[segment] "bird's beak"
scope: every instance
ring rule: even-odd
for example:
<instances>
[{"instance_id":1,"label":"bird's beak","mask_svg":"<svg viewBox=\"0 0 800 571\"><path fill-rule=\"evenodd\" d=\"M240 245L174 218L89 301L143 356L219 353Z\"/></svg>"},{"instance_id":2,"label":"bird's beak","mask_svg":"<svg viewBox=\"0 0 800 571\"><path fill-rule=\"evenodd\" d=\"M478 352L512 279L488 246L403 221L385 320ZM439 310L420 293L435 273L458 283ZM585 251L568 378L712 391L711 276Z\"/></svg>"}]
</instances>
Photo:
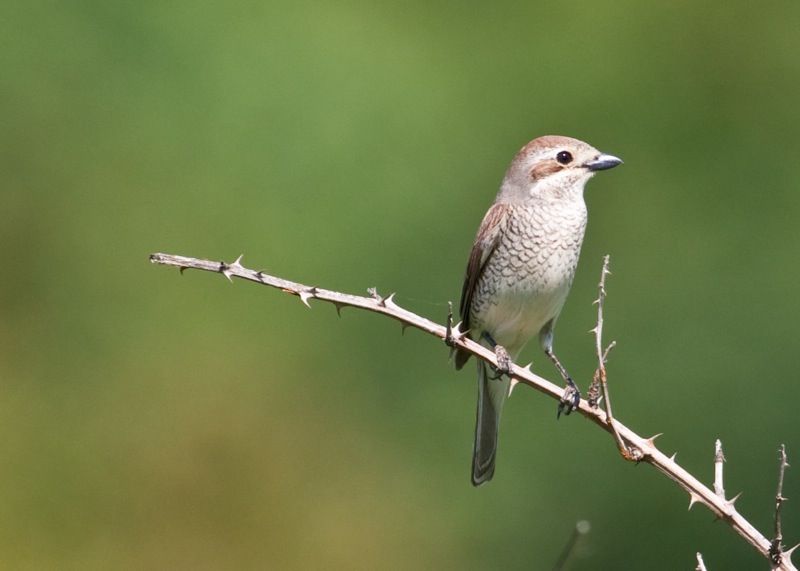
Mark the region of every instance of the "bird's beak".
<instances>
[{"instance_id":1,"label":"bird's beak","mask_svg":"<svg viewBox=\"0 0 800 571\"><path fill-rule=\"evenodd\" d=\"M606 154L601 154L591 160L586 162L583 166L591 171L597 171L610 169L623 163L623 162L620 158Z\"/></svg>"}]
</instances>

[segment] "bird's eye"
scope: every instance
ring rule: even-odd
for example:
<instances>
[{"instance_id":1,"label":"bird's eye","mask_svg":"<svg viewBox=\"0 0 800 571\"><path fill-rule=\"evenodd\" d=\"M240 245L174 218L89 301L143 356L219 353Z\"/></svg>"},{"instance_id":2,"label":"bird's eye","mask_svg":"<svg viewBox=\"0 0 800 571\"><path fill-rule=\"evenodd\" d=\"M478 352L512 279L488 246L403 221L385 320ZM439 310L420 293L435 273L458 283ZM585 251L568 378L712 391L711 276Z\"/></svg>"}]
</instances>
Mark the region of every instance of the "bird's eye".
<instances>
[{"instance_id":1,"label":"bird's eye","mask_svg":"<svg viewBox=\"0 0 800 571\"><path fill-rule=\"evenodd\" d=\"M557 162L563 165L569 164L573 159L573 157L571 153L567 151L559 151L556 157Z\"/></svg>"}]
</instances>

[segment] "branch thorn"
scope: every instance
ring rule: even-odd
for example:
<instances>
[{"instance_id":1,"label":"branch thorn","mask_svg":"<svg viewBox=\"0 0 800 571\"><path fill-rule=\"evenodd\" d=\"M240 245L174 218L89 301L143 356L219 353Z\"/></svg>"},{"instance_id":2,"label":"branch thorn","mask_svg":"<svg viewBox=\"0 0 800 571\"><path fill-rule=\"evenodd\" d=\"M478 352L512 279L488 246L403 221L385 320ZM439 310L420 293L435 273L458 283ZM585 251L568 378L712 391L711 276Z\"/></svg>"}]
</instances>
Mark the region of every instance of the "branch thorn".
<instances>
[{"instance_id":1,"label":"branch thorn","mask_svg":"<svg viewBox=\"0 0 800 571\"><path fill-rule=\"evenodd\" d=\"M735 502L741 497L743 492L740 492L731 498L725 501L725 504L730 507L735 509L734 506Z\"/></svg>"},{"instance_id":2,"label":"branch thorn","mask_svg":"<svg viewBox=\"0 0 800 571\"><path fill-rule=\"evenodd\" d=\"M602 359L604 363L607 362L608 356L611 350L616 347L617 343L614 339L606 348L603 354L603 355Z\"/></svg>"},{"instance_id":3,"label":"branch thorn","mask_svg":"<svg viewBox=\"0 0 800 571\"><path fill-rule=\"evenodd\" d=\"M225 262L220 262L220 270L231 283L234 271L242 270L244 269L240 262L244 258L242 253L234 262L230 264L226 264Z\"/></svg>"},{"instance_id":4,"label":"branch thorn","mask_svg":"<svg viewBox=\"0 0 800 571\"><path fill-rule=\"evenodd\" d=\"M394 298L395 294L396 296L396 292L393 292L383 300L382 305L391 309L397 309L400 307L395 303Z\"/></svg>"},{"instance_id":5,"label":"branch thorn","mask_svg":"<svg viewBox=\"0 0 800 571\"><path fill-rule=\"evenodd\" d=\"M305 290L297 292L302 302L310 309L311 307L308 300L314 298L317 292L317 288L315 286Z\"/></svg>"},{"instance_id":6,"label":"branch thorn","mask_svg":"<svg viewBox=\"0 0 800 571\"><path fill-rule=\"evenodd\" d=\"M697 565L695 571L707 571L707 569L703 560L702 554L699 552L696 553Z\"/></svg>"},{"instance_id":7,"label":"branch thorn","mask_svg":"<svg viewBox=\"0 0 800 571\"><path fill-rule=\"evenodd\" d=\"M649 438L645 439L645 442L651 446L654 446L654 443L656 439L663 435L663 433L657 433Z\"/></svg>"}]
</instances>

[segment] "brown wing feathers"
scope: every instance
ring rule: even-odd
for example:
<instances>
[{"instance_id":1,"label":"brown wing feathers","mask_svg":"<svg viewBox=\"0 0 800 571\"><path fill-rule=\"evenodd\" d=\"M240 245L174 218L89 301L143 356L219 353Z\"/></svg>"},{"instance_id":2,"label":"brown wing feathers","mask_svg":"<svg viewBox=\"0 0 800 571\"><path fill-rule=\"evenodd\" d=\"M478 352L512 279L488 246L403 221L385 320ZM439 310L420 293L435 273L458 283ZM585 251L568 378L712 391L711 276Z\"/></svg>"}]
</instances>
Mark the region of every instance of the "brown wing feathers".
<instances>
[{"instance_id":1,"label":"brown wing feathers","mask_svg":"<svg viewBox=\"0 0 800 571\"><path fill-rule=\"evenodd\" d=\"M460 310L462 320L461 331L467 331L471 328L470 312L472 297L477 283L487 262L490 258L496 246L508 208L505 204L497 203L486 214L477 233L469 258L462 290ZM462 368L471 354L458 351L455 357L455 365L457 369Z\"/></svg>"}]
</instances>

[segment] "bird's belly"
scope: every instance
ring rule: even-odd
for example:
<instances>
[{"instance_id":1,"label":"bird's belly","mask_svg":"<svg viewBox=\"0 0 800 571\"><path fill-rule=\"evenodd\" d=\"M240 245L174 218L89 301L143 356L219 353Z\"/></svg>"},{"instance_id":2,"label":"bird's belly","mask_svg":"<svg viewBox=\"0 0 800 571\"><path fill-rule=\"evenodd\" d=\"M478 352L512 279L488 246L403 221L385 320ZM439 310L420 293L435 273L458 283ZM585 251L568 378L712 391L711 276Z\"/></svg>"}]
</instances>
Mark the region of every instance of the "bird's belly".
<instances>
[{"instance_id":1,"label":"bird's belly","mask_svg":"<svg viewBox=\"0 0 800 571\"><path fill-rule=\"evenodd\" d=\"M521 280L512 286L499 291L494 303L488 305L479 319L481 328L489 333L496 342L506 348L512 356L516 356L532 337L536 336L544 326L558 315L566 299L570 283L558 283L551 287L542 287L541 282L530 283L526 280Z\"/></svg>"},{"instance_id":2,"label":"bird's belly","mask_svg":"<svg viewBox=\"0 0 800 571\"><path fill-rule=\"evenodd\" d=\"M550 212L542 205L522 211L519 216L509 221L506 233L498 242L495 250L485 264L482 274L475 287L471 308L470 330L479 336L485 331L514 357L531 338L539 334L543 327L558 316L569 291L578 261L586 219L585 208L581 201L580 208L571 209L568 216L562 212Z\"/></svg>"}]
</instances>

